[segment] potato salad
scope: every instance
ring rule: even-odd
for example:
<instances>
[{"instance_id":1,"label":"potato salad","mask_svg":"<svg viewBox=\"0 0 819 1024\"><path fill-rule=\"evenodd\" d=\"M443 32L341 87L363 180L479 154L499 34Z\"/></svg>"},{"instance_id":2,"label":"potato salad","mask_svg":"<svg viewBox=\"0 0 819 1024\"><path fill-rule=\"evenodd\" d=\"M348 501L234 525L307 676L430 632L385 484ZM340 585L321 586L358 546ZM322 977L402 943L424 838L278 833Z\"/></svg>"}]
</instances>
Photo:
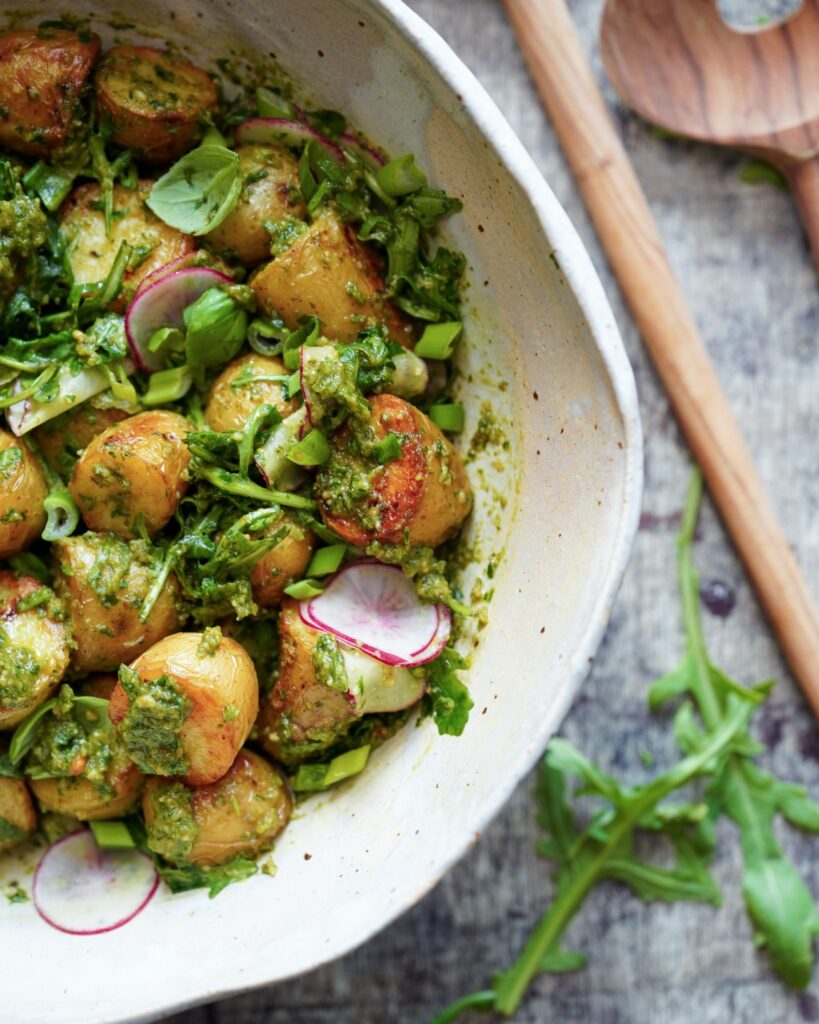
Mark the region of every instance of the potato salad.
<instances>
[{"instance_id":1,"label":"potato salad","mask_svg":"<svg viewBox=\"0 0 819 1024\"><path fill-rule=\"evenodd\" d=\"M206 886L212 894L252 874L290 818L295 801L348 780L366 769L370 753L419 712L447 735L461 733L472 705L454 642L468 609L457 586L458 540L474 499L455 439L465 423L452 358L459 341L463 256L440 242L437 228L461 203L431 184L411 153L391 157L347 123L342 113L302 103L280 75L237 77L191 63L181 51L119 41L108 49L88 26L63 20L0 32L0 674L0 851L37 843L44 853L34 886L41 917L68 932L64 902L74 874L110 849L129 850L146 863L145 892L158 874L174 891Z\"/></svg>"}]
</instances>

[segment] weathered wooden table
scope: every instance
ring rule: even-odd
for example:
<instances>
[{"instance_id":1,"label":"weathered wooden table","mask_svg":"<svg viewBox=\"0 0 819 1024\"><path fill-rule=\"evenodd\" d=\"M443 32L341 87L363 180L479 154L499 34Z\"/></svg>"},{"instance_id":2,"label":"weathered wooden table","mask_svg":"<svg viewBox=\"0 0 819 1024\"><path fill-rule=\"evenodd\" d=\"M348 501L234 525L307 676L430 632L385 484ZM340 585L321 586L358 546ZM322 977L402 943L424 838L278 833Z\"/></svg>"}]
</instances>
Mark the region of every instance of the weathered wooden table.
<instances>
[{"instance_id":1,"label":"weathered wooden table","mask_svg":"<svg viewBox=\"0 0 819 1024\"><path fill-rule=\"evenodd\" d=\"M664 140L620 107L605 88L670 253L762 473L814 591L819 591L819 287L788 195L772 186L741 181L742 157L684 142ZM624 778L639 779L647 773L640 755L648 750L659 768L677 757L670 721L646 714L647 682L676 663L682 642L674 572L674 532L689 473L686 451L663 394L615 286L545 116L541 112L498 0L411 0L412 5L443 34L493 95L577 226L607 287L636 373L646 437L646 485L642 523L630 567L602 651L561 732L604 767ZM549 868L533 852L537 834L530 777L472 851L418 907L355 953L304 978L173 1017L173 1024L422 1024L451 999L484 985L518 950L550 898ZM516 1019L524 1024L684 1024L778 1024L819 1021L819 970L808 992L785 992L755 950L738 887L739 853L732 825L722 824L715 873L725 895L722 909L683 904L646 906L615 884L596 891L569 933L568 943L589 954L589 968L577 974L539 979ZM704 580L724 580L737 596L729 616L706 615L707 632L717 663L746 683L774 675L781 682L758 719L758 735L770 748L762 762L819 797L819 732L785 669L745 578L711 509L705 509L696 555ZM813 893L819 893L819 839L782 829L781 843L800 866ZM573 13L600 75L596 38L602 0L573 0Z\"/></svg>"}]
</instances>

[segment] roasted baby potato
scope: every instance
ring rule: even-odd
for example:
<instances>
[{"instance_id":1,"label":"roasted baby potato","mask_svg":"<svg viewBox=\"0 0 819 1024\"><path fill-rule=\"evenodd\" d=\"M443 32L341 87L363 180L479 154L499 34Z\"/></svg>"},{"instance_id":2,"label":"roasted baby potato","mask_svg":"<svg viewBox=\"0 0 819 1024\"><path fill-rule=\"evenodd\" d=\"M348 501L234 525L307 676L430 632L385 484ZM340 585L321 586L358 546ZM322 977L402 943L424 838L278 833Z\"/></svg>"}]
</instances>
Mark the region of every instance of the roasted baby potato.
<instances>
[{"instance_id":1,"label":"roasted baby potato","mask_svg":"<svg viewBox=\"0 0 819 1024\"><path fill-rule=\"evenodd\" d=\"M271 607L280 603L285 588L295 581L301 579L310 560L315 546L315 536L290 516L283 516L281 520L276 522L269 528L268 533L274 533L286 525L289 529L288 534L270 551L255 563L251 575L251 582L254 601L261 607Z\"/></svg>"},{"instance_id":2,"label":"roasted baby potato","mask_svg":"<svg viewBox=\"0 0 819 1024\"><path fill-rule=\"evenodd\" d=\"M178 633L164 638L128 666L120 669L119 682L112 694L109 713L132 759L147 774L180 775L189 785L206 785L224 776L252 728L258 709L258 684L253 661L239 643L223 635L217 626L200 633Z\"/></svg>"},{"instance_id":3,"label":"roasted baby potato","mask_svg":"<svg viewBox=\"0 0 819 1024\"><path fill-rule=\"evenodd\" d=\"M267 753L284 764L294 764L331 746L354 721L353 709L346 695L319 682L313 663L313 651L322 634L304 623L299 615L298 602L285 596L279 619L280 643L280 668L278 678L262 707L258 721L259 741Z\"/></svg>"},{"instance_id":4,"label":"roasted baby potato","mask_svg":"<svg viewBox=\"0 0 819 1024\"><path fill-rule=\"evenodd\" d=\"M7 558L23 550L39 537L46 523L46 515L43 504L48 494L48 487L42 471L35 458L25 444L6 431L0 430L0 559Z\"/></svg>"},{"instance_id":5,"label":"roasted baby potato","mask_svg":"<svg viewBox=\"0 0 819 1024\"><path fill-rule=\"evenodd\" d=\"M258 405L266 403L275 406L284 418L296 409L296 402L286 398L286 380L290 375L280 360L253 352L249 352L230 363L216 379L211 389L204 412L207 424L213 431L226 432L241 429L246 423L249 416ZM269 377L281 377L284 381L270 381Z\"/></svg>"},{"instance_id":6,"label":"roasted baby potato","mask_svg":"<svg viewBox=\"0 0 819 1024\"><path fill-rule=\"evenodd\" d=\"M22 779L0 776L0 852L10 849L33 833L37 826L37 817L27 785Z\"/></svg>"},{"instance_id":7,"label":"roasted baby potato","mask_svg":"<svg viewBox=\"0 0 819 1024\"><path fill-rule=\"evenodd\" d=\"M184 418L170 411L158 410L141 413L112 426L96 437L85 449L72 474L70 490L88 528L95 531L111 531L127 539L138 537L140 522L151 536L169 522L188 486L187 469L190 457L184 438L191 428Z\"/></svg>"},{"instance_id":8,"label":"roasted baby potato","mask_svg":"<svg viewBox=\"0 0 819 1024\"><path fill-rule=\"evenodd\" d=\"M292 799L283 776L261 756L242 748L224 776L213 784L189 788L181 783L154 778L148 781L142 804L149 848L174 863L190 863L201 866L219 865L238 855L254 857L268 848L287 823L292 812Z\"/></svg>"},{"instance_id":9,"label":"roasted baby potato","mask_svg":"<svg viewBox=\"0 0 819 1024\"><path fill-rule=\"evenodd\" d=\"M117 408L96 409L88 402L84 402L77 408L66 412L48 421L33 431L34 437L45 460L54 470L64 476L71 474L81 453L92 440L108 428L126 418L128 413Z\"/></svg>"},{"instance_id":10,"label":"roasted baby potato","mask_svg":"<svg viewBox=\"0 0 819 1024\"><path fill-rule=\"evenodd\" d=\"M95 78L97 113L100 120L109 117L112 123L112 140L119 145L132 150L139 159L155 163L165 163L175 160L189 150L200 136L205 113L215 109L218 97L216 85L207 73L175 55L149 47L122 45L113 47L102 56Z\"/></svg>"},{"instance_id":11,"label":"roasted baby potato","mask_svg":"<svg viewBox=\"0 0 819 1024\"><path fill-rule=\"evenodd\" d=\"M63 605L53 590L31 576L19 576L9 570L0 570L0 730L12 728L49 697L62 678L69 664L69 638Z\"/></svg>"},{"instance_id":12,"label":"roasted baby potato","mask_svg":"<svg viewBox=\"0 0 819 1024\"><path fill-rule=\"evenodd\" d=\"M145 780L139 770L122 750L116 750L104 782L98 783L82 777L50 778L31 778L30 783L31 789L41 809L61 814L83 821L116 819L130 813L139 803Z\"/></svg>"},{"instance_id":13,"label":"roasted baby potato","mask_svg":"<svg viewBox=\"0 0 819 1024\"><path fill-rule=\"evenodd\" d=\"M373 262L372 254L356 239L352 230L341 223L332 211L325 211L302 233L291 247L260 269L250 283L262 312L269 316L278 314L289 329L295 329L302 314L320 317L323 334L332 340L347 343L353 341L364 327L380 322L387 323L393 339L408 346L412 337L408 327L396 309L383 295L384 282Z\"/></svg>"},{"instance_id":14,"label":"roasted baby potato","mask_svg":"<svg viewBox=\"0 0 819 1024\"><path fill-rule=\"evenodd\" d=\"M99 52L100 40L96 35L78 33L67 29L14 29L0 34L0 145L12 150L34 156L46 156L67 141L75 124L78 100Z\"/></svg>"},{"instance_id":15,"label":"roasted baby potato","mask_svg":"<svg viewBox=\"0 0 819 1024\"><path fill-rule=\"evenodd\" d=\"M114 671L124 662L129 662L163 637L176 631L182 622L177 605L178 584L172 573L161 591L146 623L140 622L140 612L156 577L156 564L141 541L128 543L115 535L90 532L55 542L52 546L54 556L55 588L64 602L73 634L74 647L71 656L72 667L76 673Z\"/></svg>"},{"instance_id":16,"label":"roasted baby potato","mask_svg":"<svg viewBox=\"0 0 819 1024\"><path fill-rule=\"evenodd\" d=\"M295 158L286 150L269 146L251 144L237 147L244 188L235 207L220 225L206 236L217 251L228 259L237 260L249 267L263 262L270 257L271 238L264 226L265 221L277 221L289 217L302 219L307 213L299 189L298 164Z\"/></svg>"},{"instance_id":17,"label":"roasted baby potato","mask_svg":"<svg viewBox=\"0 0 819 1024\"><path fill-rule=\"evenodd\" d=\"M84 184L74 189L60 210L60 229L67 242L69 259L76 283L88 284L105 280L123 241L134 247L131 261L124 277L122 291L112 308L120 311L125 308L142 281L159 268L193 251L193 239L161 221L144 203L153 181L141 180L133 191L117 184L113 190L114 216L109 234L106 230L104 213L100 203L101 187L95 183Z\"/></svg>"},{"instance_id":18,"label":"roasted baby potato","mask_svg":"<svg viewBox=\"0 0 819 1024\"><path fill-rule=\"evenodd\" d=\"M396 396L382 393L369 399L372 427L377 440L383 440L391 431L400 438L402 456L381 467L363 452L346 426L332 437L330 460L317 472L316 491L321 515L327 525L349 543L362 547L373 541L435 547L453 535L471 510L472 495L461 458L441 432L423 412Z\"/></svg>"}]
</instances>

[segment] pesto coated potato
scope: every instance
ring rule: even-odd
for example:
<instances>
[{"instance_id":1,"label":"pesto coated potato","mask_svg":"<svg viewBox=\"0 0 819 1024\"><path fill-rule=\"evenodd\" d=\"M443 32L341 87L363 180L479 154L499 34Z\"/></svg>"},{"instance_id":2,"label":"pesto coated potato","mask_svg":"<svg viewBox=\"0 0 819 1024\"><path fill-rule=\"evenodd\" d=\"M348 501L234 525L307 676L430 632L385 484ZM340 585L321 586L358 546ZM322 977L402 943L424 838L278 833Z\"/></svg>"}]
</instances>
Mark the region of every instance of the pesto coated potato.
<instances>
[{"instance_id":1,"label":"pesto coated potato","mask_svg":"<svg viewBox=\"0 0 819 1024\"><path fill-rule=\"evenodd\" d=\"M321 319L323 335L338 342L352 342L363 328L377 322L386 322L395 341L409 344L412 336L407 326L394 306L384 296L384 282L374 263L372 254L331 211L325 211L304 231L291 247L260 269L250 283L262 312L269 316L277 313L289 329L296 329L301 315L315 315Z\"/></svg>"},{"instance_id":2,"label":"pesto coated potato","mask_svg":"<svg viewBox=\"0 0 819 1024\"><path fill-rule=\"evenodd\" d=\"M163 637L177 630L182 622L177 603L178 584L172 573L163 587L146 623L140 622L140 612L156 577L156 563L140 540L128 543L115 535L89 532L57 541L52 545L55 575L55 589L64 602L73 633L72 668L78 673L116 670L121 663L130 661Z\"/></svg>"},{"instance_id":3,"label":"pesto coated potato","mask_svg":"<svg viewBox=\"0 0 819 1024\"><path fill-rule=\"evenodd\" d=\"M0 852L10 849L33 833L37 826L37 817L27 785L23 780L0 775Z\"/></svg>"},{"instance_id":4,"label":"pesto coated potato","mask_svg":"<svg viewBox=\"0 0 819 1024\"><path fill-rule=\"evenodd\" d=\"M218 97L216 85L207 73L174 54L149 47L123 45L113 47L102 56L95 77L97 112L99 118L111 117L112 139L118 145L130 149L142 160L157 163L171 162L189 150L200 136L205 113L215 109Z\"/></svg>"},{"instance_id":5,"label":"pesto coated potato","mask_svg":"<svg viewBox=\"0 0 819 1024\"><path fill-rule=\"evenodd\" d=\"M286 398L286 382L272 381L265 378L276 377L288 378L290 374L279 359L258 354L254 352L249 352L230 363L217 377L210 391L204 411L205 419L209 427L214 431L225 432L241 429L254 409L261 404L274 405L284 418L296 410L296 402Z\"/></svg>"},{"instance_id":6,"label":"pesto coated potato","mask_svg":"<svg viewBox=\"0 0 819 1024\"><path fill-rule=\"evenodd\" d=\"M472 494L461 458L436 425L420 410L395 395L381 394L370 398L371 422L376 438L381 440L391 431L401 439L401 456L382 467L359 452L347 426L332 437L330 459L318 470L316 492L322 517L326 524L349 543L364 547L372 541L435 547L455 534L472 507Z\"/></svg>"},{"instance_id":7,"label":"pesto coated potato","mask_svg":"<svg viewBox=\"0 0 819 1024\"><path fill-rule=\"evenodd\" d=\"M60 229L67 242L69 260L76 283L87 284L105 280L123 241L134 247L131 262L124 276L122 292L111 307L117 310L124 310L142 280L161 267L193 251L193 238L164 223L144 204L153 182L142 179L133 190L117 184L113 190L114 216L109 234L106 230L100 187L97 183L84 184L74 189L60 210Z\"/></svg>"},{"instance_id":8,"label":"pesto coated potato","mask_svg":"<svg viewBox=\"0 0 819 1024\"><path fill-rule=\"evenodd\" d=\"M292 813L292 799L282 774L260 756L242 748L224 776L213 784L190 788L180 783L154 778L148 781L142 804L149 848L174 863L190 863L202 866L219 865L238 855L253 857L268 849L287 823Z\"/></svg>"},{"instance_id":9,"label":"pesto coated potato","mask_svg":"<svg viewBox=\"0 0 819 1024\"><path fill-rule=\"evenodd\" d=\"M298 602L285 596L279 619L280 643L280 667L278 679L263 704L258 721L258 739L265 751L284 764L294 764L331 746L347 729L354 719L351 704L343 692L328 687L319 682L313 663L313 651L322 634L304 623L299 613Z\"/></svg>"},{"instance_id":10,"label":"pesto coated potato","mask_svg":"<svg viewBox=\"0 0 819 1024\"><path fill-rule=\"evenodd\" d=\"M63 604L51 589L30 576L19 576L9 570L0 570L0 730L12 728L49 697L62 678L69 664L69 638Z\"/></svg>"},{"instance_id":11,"label":"pesto coated potato","mask_svg":"<svg viewBox=\"0 0 819 1024\"><path fill-rule=\"evenodd\" d=\"M65 29L18 29L0 33L0 146L34 156L45 156L66 142L75 123L78 100L99 52L100 40L96 35L79 33Z\"/></svg>"},{"instance_id":12,"label":"pesto coated potato","mask_svg":"<svg viewBox=\"0 0 819 1024\"><path fill-rule=\"evenodd\" d=\"M285 588L295 581L302 578L315 548L315 536L293 517L286 516L269 527L268 533L273 533L285 526L289 527L289 532L273 549L256 562L251 573L251 584L254 601L261 607L271 607L280 603Z\"/></svg>"},{"instance_id":13,"label":"pesto coated potato","mask_svg":"<svg viewBox=\"0 0 819 1024\"><path fill-rule=\"evenodd\" d=\"M25 444L6 431L0 430L0 559L7 558L25 549L39 537L45 525L46 517L43 504L48 494L48 487L42 471L35 458Z\"/></svg>"},{"instance_id":14,"label":"pesto coated potato","mask_svg":"<svg viewBox=\"0 0 819 1024\"><path fill-rule=\"evenodd\" d=\"M164 638L121 671L119 681L112 694L109 713L132 759L147 774L179 775L192 786L214 782L226 773L250 732L258 710L258 682L252 659L238 642L225 636L216 627L201 633L178 633Z\"/></svg>"},{"instance_id":15,"label":"pesto coated potato","mask_svg":"<svg viewBox=\"0 0 819 1024\"><path fill-rule=\"evenodd\" d=\"M77 408L66 412L48 421L33 431L33 435L46 462L57 472L65 476L70 475L78 458L87 445L103 431L126 418L129 413L117 408L96 409L88 402L84 402Z\"/></svg>"},{"instance_id":16,"label":"pesto coated potato","mask_svg":"<svg viewBox=\"0 0 819 1024\"><path fill-rule=\"evenodd\" d=\"M264 226L264 221L277 221L287 217L302 218L306 215L306 209L299 190L298 161L284 148L250 144L235 149L240 159L243 188L236 206L220 225L206 236L216 250L227 258L235 259L249 267L269 259L271 238Z\"/></svg>"},{"instance_id":17,"label":"pesto coated potato","mask_svg":"<svg viewBox=\"0 0 819 1024\"><path fill-rule=\"evenodd\" d=\"M70 483L70 490L88 528L95 531L111 531L127 539L138 537L140 522L151 536L165 526L173 515L188 485L187 469L190 457L184 438L191 428L188 422L178 414L163 409L138 414L110 427L88 444L76 465Z\"/></svg>"}]
</instances>

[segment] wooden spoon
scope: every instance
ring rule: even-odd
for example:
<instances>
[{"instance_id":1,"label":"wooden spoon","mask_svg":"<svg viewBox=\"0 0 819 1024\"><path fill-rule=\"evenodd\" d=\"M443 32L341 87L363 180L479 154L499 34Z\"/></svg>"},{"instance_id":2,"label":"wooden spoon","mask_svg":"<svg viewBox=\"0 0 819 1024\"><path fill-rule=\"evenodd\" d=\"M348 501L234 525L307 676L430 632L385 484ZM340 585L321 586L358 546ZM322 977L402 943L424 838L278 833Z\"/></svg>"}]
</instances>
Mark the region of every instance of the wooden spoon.
<instances>
[{"instance_id":1,"label":"wooden spoon","mask_svg":"<svg viewBox=\"0 0 819 1024\"><path fill-rule=\"evenodd\" d=\"M601 28L601 47L605 69L624 102L649 121L675 133L713 143L743 149L767 159L782 171L790 183L816 262L819 266L819 23L819 1L807 0L789 20L753 31L735 31L722 20L715 0L607 0Z\"/></svg>"}]
</instances>

